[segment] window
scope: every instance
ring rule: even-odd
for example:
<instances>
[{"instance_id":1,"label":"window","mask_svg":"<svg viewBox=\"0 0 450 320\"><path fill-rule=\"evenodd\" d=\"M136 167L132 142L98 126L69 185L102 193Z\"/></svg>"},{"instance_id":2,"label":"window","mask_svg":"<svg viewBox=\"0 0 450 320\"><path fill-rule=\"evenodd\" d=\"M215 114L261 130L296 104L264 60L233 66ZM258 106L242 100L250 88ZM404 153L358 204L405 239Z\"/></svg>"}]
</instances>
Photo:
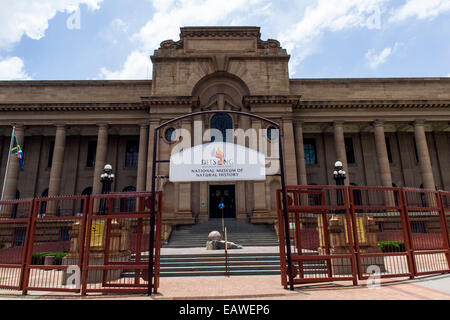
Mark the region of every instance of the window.
<instances>
[{"instance_id":1,"label":"window","mask_svg":"<svg viewBox=\"0 0 450 320\"><path fill-rule=\"evenodd\" d=\"M389 162L390 163L392 163L393 162L392 157L390 142L389 138L387 136L385 139L386 146Z\"/></svg>"},{"instance_id":2,"label":"window","mask_svg":"<svg viewBox=\"0 0 450 320\"><path fill-rule=\"evenodd\" d=\"M316 146L315 139L304 139L304 147L305 163L308 165L317 164L316 150Z\"/></svg>"},{"instance_id":3,"label":"window","mask_svg":"<svg viewBox=\"0 0 450 320\"><path fill-rule=\"evenodd\" d=\"M89 141L88 144L88 149L87 156L86 167L93 167L95 166L96 150L97 146L97 142L95 141Z\"/></svg>"},{"instance_id":4,"label":"window","mask_svg":"<svg viewBox=\"0 0 450 320\"><path fill-rule=\"evenodd\" d=\"M173 134L175 131L175 129L173 128L168 128L165 132L165 139L169 142L170 142L174 141Z\"/></svg>"},{"instance_id":5,"label":"window","mask_svg":"<svg viewBox=\"0 0 450 320\"><path fill-rule=\"evenodd\" d=\"M134 141L127 141L126 145L125 162L125 167L137 167L138 162L138 158L139 146L138 141L132 140Z\"/></svg>"},{"instance_id":6,"label":"window","mask_svg":"<svg viewBox=\"0 0 450 320\"><path fill-rule=\"evenodd\" d=\"M120 201L120 212L132 212L136 211L136 198L122 198ZM136 188L132 186L127 186L129 187L124 188L122 192L135 192L136 190Z\"/></svg>"},{"instance_id":7,"label":"window","mask_svg":"<svg viewBox=\"0 0 450 320\"><path fill-rule=\"evenodd\" d=\"M426 226L425 222L421 221L411 221L411 232L414 233L427 233L426 230Z\"/></svg>"},{"instance_id":8,"label":"window","mask_svg":"<svg viewBox=\"0 0 450 320\"><path fill-rule=\"evenodd\" d=\"M211 118L211 122L210 125L211 129L216 129L220 131L222 135L223 142L227 142L227 135L226 137L227 129L232 129L232 119L229 115L225 114L216 114ZM211 137L211 142L214 142L216 139L215 135Z\"/></svg>"},{"instance_id":9,"label":"window","mask_svg":"<svg viewBox=\"0 0 450 320\"><path fill-rule=\"evenodd\" d=\"M268 136L269 140L273 140L278 138L279 134L278 129L272 126L267 129L267 138Z\"/></svg>"},{"instance_id":10,"label":"window","mask_svg":"<svg viewBox=\"0 0 450 320\"><path fill-rule=\"evenodd\" d=\"M349 137L350 138L345 138L345 147L346 151L347 163L352 164L353 164L357 161L355 161L355 156L353 143L353 139Z\"/></svg>"},{"instance_id":11,"label":"window","mask_svg":"<svg viewBox=\"0 0 450 320\"><path fill-rule=\"evenodd\" d=\"M353 195L354 205L360 206L361 204L362 206L362 197L361 190L355 189L354 188L352 193ZM358 185L354 183L350 183L351 186L356 186Z\"/></svg>"},{"instance_id":12,"label":"window","mask_svg":"<svg viewBox=\"0 0 450 320\"><path fill-rule=\"evenodd\" d=\"M60 228L60 241L69 241L70 239L70 227L64 227Z\"/></svg>"},{"instance_id":13,"label":"window","mask_svg":"<svg viewBox=\"0 0 450 320\"><path fill-rule=\"evenodd\" d=\"M40 202L40 207L38 215L39 219L40 218L44 217L46 212L47 203L45 200L44 202ZM47 198L48 196L48 189L45 189L41 195L41 198Z\"/></svg>"},{"instance_id":14,"label":"window","mask_svg":"<svg viewBox=\"0 0 450 320\"><path fill-rule=\"evenodd\" d=\"M53 158L54 148L55 143L56 142L52 141L51 140L49 148L48 161L47 167L50 168L52 167L52 162Z\"/></svg>"},{"instance_id":15,"label":"window","mask_svg":"<svg viewBox=\"0 0 450 320\"><path fill-rule=\"evenodd\" d=\"M14 247L23 247L25 242L25 240L26 228L16 228L14 232L13 248Z\"/></svg>"}]
</instances>

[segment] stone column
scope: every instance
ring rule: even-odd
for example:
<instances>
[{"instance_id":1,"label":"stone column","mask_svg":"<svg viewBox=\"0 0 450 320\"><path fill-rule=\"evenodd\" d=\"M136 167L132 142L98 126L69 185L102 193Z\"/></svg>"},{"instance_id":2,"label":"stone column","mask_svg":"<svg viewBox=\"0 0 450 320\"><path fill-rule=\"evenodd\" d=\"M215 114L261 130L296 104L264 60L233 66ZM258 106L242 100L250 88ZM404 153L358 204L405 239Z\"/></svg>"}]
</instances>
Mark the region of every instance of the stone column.
<instances>
[{"instance_id":1,"label":"stone column","mask_svg":"<svg viewBox=\"0 0 450 320\"><path fill-rule=\"evenodd\" d=\"M347 187L350 184L349 181L350 180L347 161L345 145L344 130L344 122L342 121L336 121L333 123L334 131L334 138L336 154L336 158L335 161L341 161L343 165L343 169L346 173L346 178L344 182ZM334 163L331 165L334 166Z\"/></svg>"},{"instance_id":2,"label":"stone column","mask_svg":"<svg viewBox=\"0 0 450 320\"><path fill-rule=\"evenodd\" d=\"M303 133L303 122L304 121L295 123L295 135L297 155L297 168L299 172L298 176L299 178L299 184L302 185L306 185L308 184L307 180L307 176L305 158L304 152Z\"/></svg>"},{"instance_id":3,"label":"stone column","mask_svg":"<svg viewBox=\"0 0 450 320\"><path fill-rule=\"evenodd\" d=\"M428 189L435 190L436 188L432 170L428 147L427 144L425 131L424 126L424 120L418 120L414 122L414 130L417 149L419 160L420 171L421 173L424 189Z\"/></svg>"},{"instance_id":4,"label":"stone column","mask_svg":"<svg viewBox=\"0 0 450 320\"><path fill-rule=\"evenodd\" d=\"M100 180L100 176L103 170L106 163L107 148L108 140L108 124L98 124L98 133L96 153L93 182L93 194L99 194L102 190L102 186Z\"/></svg>"},{"instance_id":5,"label":"stone column","mask_svg":"<svg viewBox=\"0 0 450 320\"><path fill-rule=\"evenodd\" d=\"M253 215L255 216L255 213L262 212L267 212L266 199L266 183L267 182L264 181L260 182L253 182L254 198L254 211ZM263 139L263 136L259 134L261 127L261 122L257 120L252 120L252 128L254 128L258 134L258 139ZM260 152L264 152L261 149ZM264 153L267 155L267 152Z\"/></svg>"},{"instance_id":6,"label":"stone column","mask_svg":"<svg viewBox=\"0 0 450 320\"><path fill-rule=\"evenodd\" d=\"M48 192L48 197L54 197L60 195L60 188L62 177L63 164L64 160L64 155L66 139L66 125L57 125L53 152L52 165L50 173L50 178ZM46 216L52 216L56 215L56 202L48 202L46 212Z\"/></svg>"},{"instance_id":7,"label":"stone column","mask_svg":"<svg viewBox=\"0 0 450 320\"><path fill-rule=\"evenodd\" d=\"M378 120L373 123L374 129L376 151L378 166L379 167L381 183L383 187L392 187L392 179L391 172L387 150L384 128L384 121ZM387 192L383 192L385 203L385 205L394 207L395 203L392 192Z\"/></svg>"},{"instance_id":8,"label":"stone column","mask_svg":"<svg viewBox=\"0 0 450 320\"><path fill-rule=\"evenodd\" d=\"M148 136L148 124L140 124L140 135L139 144L138 163L137 174L136 191L145 191L146 187L146 182L147 160Z\"/></svg>"},{"instance_id":9,"label":"stone column","mask_svg":"<svg viewBox=\"0 0 450 320\"><path fill-rule=\"evenodd\" d=\"M12 200L16 198L16 192L18 183L18 179L20 167L19 163L17 159L17 155L9 154L10 158L9 167L6 180L6 184L4 196L3 200ZM24 125L16 125L15 130L15 134L18 144L23 148L24 136ZM9 149L9 144L8 147Z\"/></svg>"},{"instance_id":10,"label":"stone column","mask_svg":"<svg viewBox=\"0 0 450 320\"><path fill-rule=\"evenodd\" d=\"M283 152L285 167L285 179L287 185L298 185L297 174L297 168L296 153L294 136L294 132L293 123L291 119L283 119L283 134L280 143L283 143Z\"/></svg>"},{"instance_id":11,"label":"stone column","mask_svg":"<svg viewBox=\"0 0 450 320\"><path fill-rule=\"evenodd\" d=\"M178 195L178 212L180 213L187 214L187 217L191 218L191 182L181 182L180 184L179 182ZM189 121L182 121L181 128L190 132L191 132L191 122ZM171 155L171 151L169 154L169 159Z\"/></svg>"},{"instance_id":12,"label":"stone column","mask_svg":"<svg viewBox=\"0 0 450 320\"><path fill-rule=\"evenodd\" d=\"M155 128L160 124L156 121L151 121L149 126L148 137L147 161L146 180L146 189L147 191L151 191L152 183L152 174L153 154L154 136L154 132ZM156 180L155 183L155 190L158 191L157 188ZM156 168L156 176L158 173L158 165ZM158 143L158 147L160 143L160 141L159 140ZM158 150L156 154L157 156L158 154Z\"/></svg>"}]
</instances>

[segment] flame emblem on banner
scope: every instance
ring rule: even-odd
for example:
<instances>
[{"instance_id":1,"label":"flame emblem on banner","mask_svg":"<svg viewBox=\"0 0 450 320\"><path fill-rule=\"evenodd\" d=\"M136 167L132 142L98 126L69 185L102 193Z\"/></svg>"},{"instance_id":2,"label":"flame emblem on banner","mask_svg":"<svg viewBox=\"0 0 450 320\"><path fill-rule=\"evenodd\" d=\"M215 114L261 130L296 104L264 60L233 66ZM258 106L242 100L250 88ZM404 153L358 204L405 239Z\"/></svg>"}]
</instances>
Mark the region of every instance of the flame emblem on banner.
<instances>
[{"instance_id":1,"label":"flame emblem on banner","mask_svg":"<svg viewBox=\"0 0 450 320\"><path fill-rule=\"evenodd\" d=\"M220 149L219 147L216 152L215 157L219 159L218 161L218 165L223 165L224 154Z\"/></svg>"}]
</instances>

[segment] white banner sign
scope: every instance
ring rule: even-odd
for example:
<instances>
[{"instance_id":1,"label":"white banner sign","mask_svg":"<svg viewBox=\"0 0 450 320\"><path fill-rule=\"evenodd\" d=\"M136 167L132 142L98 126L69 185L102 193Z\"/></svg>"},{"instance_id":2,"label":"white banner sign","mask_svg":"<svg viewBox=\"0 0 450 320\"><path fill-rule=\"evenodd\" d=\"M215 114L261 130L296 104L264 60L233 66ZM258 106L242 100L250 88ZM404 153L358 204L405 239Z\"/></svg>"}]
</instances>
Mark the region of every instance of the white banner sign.
<instances>
[{"instance_id":1,"label":"white banner sign","mask_svg":"<svg viewBox=\"0 0 450 320\"><path fill-rule=\"evenodd\" d=\"M219 181L242 180L266 180L266 164L265 155L252 149L243 146L230 143L220 142L207 143L209 144L198 145L181 151L172 155L170 159L170 171L169 180L175 182L202 181Z\"/></svg>"}]
</instances>

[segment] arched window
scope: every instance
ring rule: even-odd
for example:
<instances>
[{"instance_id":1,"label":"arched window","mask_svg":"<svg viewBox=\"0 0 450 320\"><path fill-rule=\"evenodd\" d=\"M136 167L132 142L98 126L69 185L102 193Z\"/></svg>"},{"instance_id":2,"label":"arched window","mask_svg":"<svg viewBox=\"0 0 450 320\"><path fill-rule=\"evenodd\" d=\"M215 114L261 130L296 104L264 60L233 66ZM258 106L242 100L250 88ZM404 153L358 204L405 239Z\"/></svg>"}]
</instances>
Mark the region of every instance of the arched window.
<instances>
[{"instance_id":1,"label":"arched window","mask_svg":"<svg viewBox=\"0 0 450 320\"><path fill-rule=\"evenodd\" d=\"M122 198L120 201L120 212L132 212L136 211L136 199L134 198ZM121 191L124 192L135 192L136 190L136 188L132 186L128 186Z\"/></svg>"},{"instance_id":2,"label":"arched window","mask_svg":"<svg viewBox=\"0 0 450 320\"><path fill-rule=\"evenodd\" d=\"M40 207L38 215L39 219L40 218L44 217L46 212L47 203L48 202L44 201L40 203ZM44 190L41 195L41 198L47 198L48 196L48 188Z\"/></svg>"},{"instance_id":3,"label":"arched window","mask_svg":"<svg viewBox=\"0 0 450 320\"><path fill-rule=\"evenodd\" d=\"M78 211L77 216L81 216L83 215L84 205L84 199L82 199L80 203L80 206ZM93 190L92 187L87 187L82 191L81 195L91 195Z\"/></svg>"},{"instance_id":4,"label":"arched window","mask_svg":"<svg viewBox=\"0 0 450 320\"><path fill-rule=\"evenodd\" d=\"M215 114L211 119L210 128L219 130L222 134L223 142L227 142L227 137L226 135L227 129L232 129L233 125L232 118L227 114ZM212 142L216 141L216 137L212 136L211 138L211 142Z\"/></svg>"}]
</instances>

